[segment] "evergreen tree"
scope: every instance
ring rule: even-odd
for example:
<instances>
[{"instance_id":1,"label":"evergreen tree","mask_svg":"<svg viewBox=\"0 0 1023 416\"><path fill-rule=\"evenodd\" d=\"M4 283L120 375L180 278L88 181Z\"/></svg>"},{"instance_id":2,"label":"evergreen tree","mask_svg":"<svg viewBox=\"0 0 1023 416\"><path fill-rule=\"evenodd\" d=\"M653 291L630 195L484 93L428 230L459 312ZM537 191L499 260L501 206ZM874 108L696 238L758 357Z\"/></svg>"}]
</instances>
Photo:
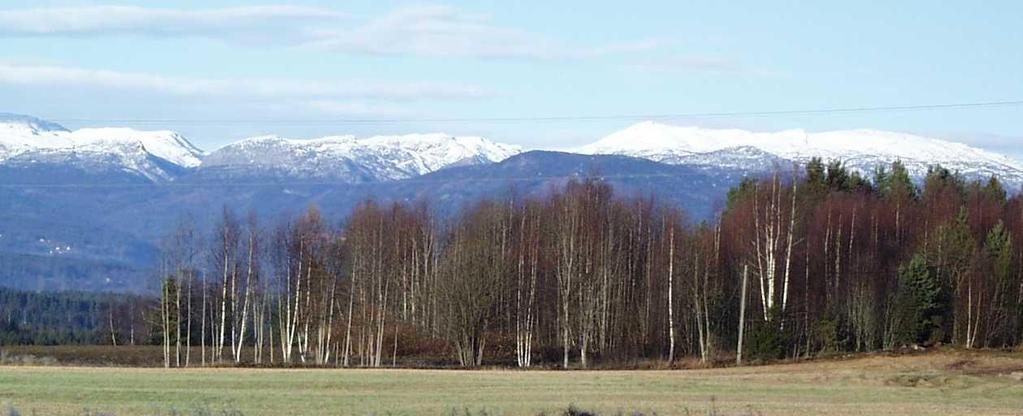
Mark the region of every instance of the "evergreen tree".
<instances>
[{"instance_id":1,"label":"evergreen tree","mask_svg":"<svg viewBox=\"0 0 1023 416\"><path fill-rule=\"evenodd\" d=\"M1009 345L1015 341L1016 328L1019 317L1019 309L1015 302L1014 290L1018 287L1018 276L1015 270L1015 253L1012 242L1011 236L1005 228L1004 223L1000 221L987 234L984 246L984 257L994 289L991 302L991 313L987 345L992 346L1004 346Z\"/></svg>"},{"instance_id":2,"label":"evergreen tree","mask_svg":"<svg viewBox=\"0 0 1023 416\"><path fill-rule=\"evenodd\" d=\"M889 306L889 320L887 324L886 346L890 348L902 345L938 342L944 337L942 330L946 306L941 283L923 255L917 254L906 264L900 267L898 273L898 289Z\"/></svg>"},{"instance_id":3,"label":"evergreen tree","mask_svg":"<svg viewBox=\"0 0 1023 416\"><path fill-rule=\"evenodd\" d=\"M929 166L924 182L924 190L928 193L934 193L941 192L949 188L953 189L961 195L964 193L966 184L964 178L957 172L953 172L939 165Z\"/></svg>"},{"instance_id":4,"label":"evergreen tree","mask_svg":"<svg viewBox=\"0 0 1023 416\"><path fill-rule=\"evenodd\" d=\"M898 200L913 199L917 198L917 190L904 164L901 161L897 160L892 163L890 171L880 168L875 176L875 186L880 194L884 197Z\"/></svg>"},{"instance_id":5,"label":"evergreen tree","mask_svg":"<svg viewBox=\"0 0 1023 416\"><path fill-rule=\"evenodd\" d=\"M982 191L987 196L993 200L1003 204L1006 200L1007 194L1001 183L996 177L992 176L985 185Z\"/></svg>"},{"instance_id":6,"label":"evergreen tree","mask_svg":"<svg viewBox=\"0 0 1023 416\"><path fill-rule=\"evenodd\" d=\"M804 188L809 194L819 196L825 194L828 189L827 175L826 168L821 158L817 157L813 157L806 165L806 185Z\"/></svg>"},{"instance_id":7,"label":"evergreen tree","mask_svg":"<svg viewBox=\"0 0 1023 416\"><path fill-rule=\"evenodd\" d=\"M830 190L841 191L847 190L847 186L850 178L848 171L842 162L837 160L829 161L827 165L826 181Z\"/></svg>"},{"instance_id":8,"label":"evergreen tree","mask_svg":"<svg viewBox=\"0 0 1023 416\"><path fill-rule=\"evenodd\" d=\"M757 184L756 178L748 177L744 177L739 184L728 191L726 205L727 209L731 209L742 199L753 194Z\"/></svg>"},{"instance_id":9,"label":"evergreen tree","mask_svg":"<svg viewBox=\"0 0 1023 416\"><path fill-rule=\"evenodd\" d=\"M959 305L951 305L944 311L943 316L953 318L942 320L943 333L941 338L934 341L944 341L949 339L944 335L951 335L952 340L961 341L958 337L967 326L963 320L968 318L969 311L954 311L954 306L970 308L970 301L965 299L966 295L963 291L972 289L968 280L971 267L975 259L976 245L969 226L967 210L962 207L954 220L941 226L935 234L936 240L929 243L928 252L928 263L934 266L943 291L948 296L956 300Z\"/></svg>"}]
</instances>

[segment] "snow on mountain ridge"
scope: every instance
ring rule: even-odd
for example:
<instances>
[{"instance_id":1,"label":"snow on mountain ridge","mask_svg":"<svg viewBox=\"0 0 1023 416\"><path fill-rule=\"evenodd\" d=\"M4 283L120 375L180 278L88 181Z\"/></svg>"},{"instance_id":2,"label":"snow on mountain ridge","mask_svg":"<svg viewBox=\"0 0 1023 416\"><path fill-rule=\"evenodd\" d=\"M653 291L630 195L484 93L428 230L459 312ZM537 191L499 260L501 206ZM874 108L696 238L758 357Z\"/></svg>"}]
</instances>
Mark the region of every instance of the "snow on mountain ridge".
<instances>
[{"instance_id":1,"label":"snow on mountain ridge","mask_svg":"<svg viewBox=\"0 0 1023 416\"><path fill-rule=\"evenodd\" d=\"M89 172L110 171L122 171L133 172L152 181L170 180L177 170L197 167L201 162L202 152L178 133L170 131L141 131L128 128L86 128L70 131L57 124L26 116L0 115L0 162L12 166L38 166L42 164L50 164L76 166Z\"/></svg>"},{"instance_id":2,"label":"snow on mountain ridge","mask_svg":"<svg viewBox=\"0 0 1023 416\"><path fill-rule=\"evenodd\" d=\"M100 144L114 142L139 142L147 152L177 165L188 168L197 167L201 162L203 152L178 133L170 130L142 131L126 128L106 128L84 128L71 132L72 140L88 143Z\"/></svg>"},{"instance_id":3,"label":"snow on mountain ridge","mask_svg":"<svg viewBox=\"0 0 1023 416\"><path fill-rule=\"evenodd\" d=\"M243 173L256 173L303 178L341 179L355 182L404 179L456 165L497 162L522 151L518 146L496 143L480 137L447 135L440 133L381 136L359 138L349 135L339 135L308 139L292 139L273 135L254 137L230 144L210 153L205 159L201 168Z\"/></svg>"},{"instance_id":4,"label":"snow on mountain ridge","mask_svg":"<svg viewBox=\"0 0 1023 416\"><path fill-rule=\"evenodd\" d=\"M695 156L745 147L751 147L788 161L804 163L812 157L820 157L826 160L840 160L853 169L869 174L875 166L901 159L913 175L923 175L929 165L940 164L968 175L983 176L995 174L1010 182L1023 183L1023 164L1005 156L955 142L909 134L866 129L820 132L808 132L804 130L788 130L770 133L753 132L739 129L714 129L686 126L678 126L646 121L611 134L596 142L577 149L582 154L620 154L679 164ZM703 163L714 163L706 157Z\"/></svg>"}]
</instances>

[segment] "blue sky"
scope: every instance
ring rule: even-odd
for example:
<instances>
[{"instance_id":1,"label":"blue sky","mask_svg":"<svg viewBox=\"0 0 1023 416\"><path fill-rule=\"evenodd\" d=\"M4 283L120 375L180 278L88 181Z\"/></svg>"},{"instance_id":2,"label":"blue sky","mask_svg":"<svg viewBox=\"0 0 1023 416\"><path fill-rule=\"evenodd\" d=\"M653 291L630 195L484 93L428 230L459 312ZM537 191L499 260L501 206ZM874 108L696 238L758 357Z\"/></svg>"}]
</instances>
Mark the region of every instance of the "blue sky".
<instances>
[{"instance_id":1,"label":"blue sky","mask_svg":"<svg viewBox=\"0 0 1023 416\"><path fill-rule=\"evenodd\" d=\"M0 112L26 113L60 121L69 126L112 125L179 130L207 150L250 135L274 133L295 137L348 133L360 135L434 131L480 135L528 147L561 148L587 143L639 120L479 120L504 118L745 112L1023 100L1023 5L1014 1L907 1L807 2L803 1L523 2L501 1L451 2L252 2L207 0L162 2L4 1L0 10ZM995 108L812 115L680 117L669 123L758 130L871 128L911 132L958 140L1023 158L1023 105Z\"/></svg>"}]
</instances>

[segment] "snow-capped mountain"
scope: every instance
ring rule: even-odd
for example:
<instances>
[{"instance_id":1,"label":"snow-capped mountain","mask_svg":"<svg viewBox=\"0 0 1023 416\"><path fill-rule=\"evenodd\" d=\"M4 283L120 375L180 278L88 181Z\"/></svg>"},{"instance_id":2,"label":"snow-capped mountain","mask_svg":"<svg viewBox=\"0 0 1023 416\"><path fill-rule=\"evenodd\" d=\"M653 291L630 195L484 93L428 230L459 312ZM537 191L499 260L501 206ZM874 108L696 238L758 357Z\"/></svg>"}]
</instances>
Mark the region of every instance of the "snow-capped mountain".
<instances>
[{"instance_id":1,"label":"snow-capped mountain","mask_svg":"<svg viewBox=\"0 0 1023 416\"><path fill-rule=\"evenodd\" d=\"M333 136L311 139L290 139L277 136L264 136L247 139L223 147L209 154L204 160L200 171L207 174L214 173L228 177L257 176L280 178L335 180L354 183L406 179L453 166L483 164L501 161L522 151L518 146L496 143L480 137L458 137L438 133L358 138L351 136Z\"/></svg>"},{"instance_id":2,"label":"snow-capped mountain","mask_svg":"<svg viewBox=\"0 0 1023 416\"><path fill-rule=\"evenodd\" d=\"M71 131L58 124L28 116L0 113L0 172L10 181L40 183L69 178L102 176L106 182L113 175L120 180L162 182L187 178L192 181L215 180L280 179L321 180L355 183L406 179L449 167L497 162L522 151L518 146L496 143L483 138L440 134L414 134L360 138L352 136L333 136L311 139L290 139L277 136L254 137L225 146L207 155L178 133L171 131L141 131L128 128L87 128Z\"/></svg>"},{"instance_id":3,"label":"snow-capped mountain","mask_svg":"<svg viewBox=\"0 0 1023 416\"><path fill-rule=\"evenodd\" d=\"M202 152L178 133L170 131L141 131L128 128L87 128L71 131L58 124L27 116L0 114L0 164L6 168L39 169L57 166L62 169L76 169L90 174L118 172L131 173L153 182L168 180L184 170L196 167L201 163Z\"/></svg>"},{"instance_id":4,"label":"snow-capped mountain","mask_svg":"<svg viewBox=\"0 0 1023 416\"><path fill-rule=\"evenodd\" d=\"M28 116L0 113L0 172L9 180L39 183L80 175L109 175L151 182L163 182L187 177L192 180L292 179L352 183L390 181L411 178L453 166L487 164L504 160L523 151L517 146L496 143L483 138L442 134L412 134L358 138L349 134L310 139L293 139L276 136L260 136L236 142L206 155L175 131L143 131L126 128L82 128L73 132L55 123ZM707 170L723 169L758 174L777 169L787 170L814 157L842 161L848 167L869 176L877 166L901 160L915 177L922 177L930 166L939 164L975 180L995 175L1014 188L1023 185L1023 163L998 154L954 142L909 134L871 130L816 132L789 130L772 133L676 126L647 121L609 135L592 144L574 150L578 153L624 155Z\"/></svg>"},{"instance_id":5,"label":"snow-capped mountain","mask_svg":"<svg viewBox=\"0 0 1023 416\"><path fill-rule=\"evenodd\" d=\"M872 130L854 130L819 132L793 130L765 133L734 129L716 129L676 126L647 120L607 136L594 143L581 147L576 151L586 154L617 154L644 158L665 163L709 166L742 167L754 171L777 168L790 169L792 163L804 163L814 157L845 162L846 166L869 176L878 165L886 165L900 159L913 176L920 177L925 175L929 166L939 164L949 169L958 171L969 178L985 178L995 174L1002 181L1016 185L1023 184L1023 164L1005 156L954 142L910 134Z\"/></svg>"}]
</instances>

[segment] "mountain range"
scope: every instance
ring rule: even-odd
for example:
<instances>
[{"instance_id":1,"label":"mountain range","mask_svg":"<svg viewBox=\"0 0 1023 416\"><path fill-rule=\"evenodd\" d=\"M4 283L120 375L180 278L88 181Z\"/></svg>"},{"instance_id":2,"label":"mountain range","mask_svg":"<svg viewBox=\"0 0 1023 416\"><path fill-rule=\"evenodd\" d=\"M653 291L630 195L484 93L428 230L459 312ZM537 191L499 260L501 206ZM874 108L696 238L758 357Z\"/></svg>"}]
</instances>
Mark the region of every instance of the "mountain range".
<instances>
[{"instance_id":1,"label":"mountain range","mask_svg":"<svg viewBox=\"0 0 1023 416\"><path fill-rule=\"evenodd\" d=\"M751 167L755 170L777 166L805 165L812 157L842 161L845 166L869 177L877 166L901 160L911 175L918 178L924 176L930 166L940 165L974 179L996 176L1003 181L1017 187L1023 183L1023 164L1006 156L950 141L902 133L864 129L820 132L793 130L769 133L753 132L735 129L713 129L679 126L647 121L629 127L575 150L580 153L593 154L616 154L644 158L665 163L714 167Z\"/></svg>"},{"instance_id":2,"label":"mountain range","mask_svg":"<svg viewBox=\"0 0 1023 416\"><path fill-rule=\"evenodd\" d=\"M125 128L87 128L71 131L58 124L27 116L0 113L0 285L29 289L144 290L152 278L161 237L187 218L201 226L226 206L240 213L255 212L266 224L315 204L331 219L340 220L359 202L371 198L383 201L428 201L440 215L451 214L479 199L496 196L541 194L572 178L597 177L614 184L617 193L654 197L685 207L695 221L710 218L721 206L728 189L744 177L797 168L813 156L843 161L849 168L869 175L876 166L901 159L913 175L920 177L935 162L975 179L996 175L1015 190L1023 183L1023 165L1010 158L957 143L907 134L867 130L814 133L797 130L769 133L677 126L645 121L568 152L527 150L477 137L428 134L358 137L344 135L305 139L264 136L246 139L205 153L174 131L142 131Z\"/></svg>"}]
</instances>

